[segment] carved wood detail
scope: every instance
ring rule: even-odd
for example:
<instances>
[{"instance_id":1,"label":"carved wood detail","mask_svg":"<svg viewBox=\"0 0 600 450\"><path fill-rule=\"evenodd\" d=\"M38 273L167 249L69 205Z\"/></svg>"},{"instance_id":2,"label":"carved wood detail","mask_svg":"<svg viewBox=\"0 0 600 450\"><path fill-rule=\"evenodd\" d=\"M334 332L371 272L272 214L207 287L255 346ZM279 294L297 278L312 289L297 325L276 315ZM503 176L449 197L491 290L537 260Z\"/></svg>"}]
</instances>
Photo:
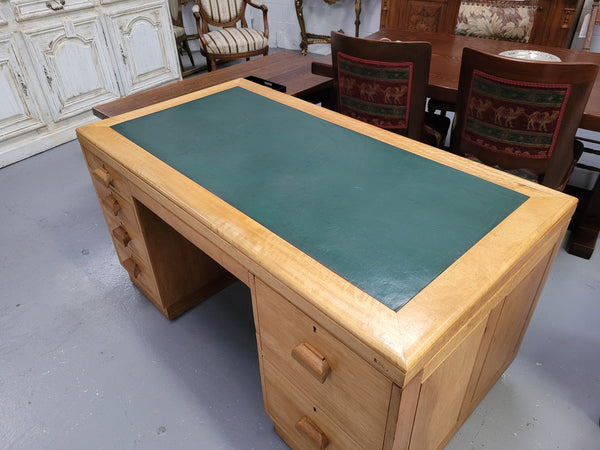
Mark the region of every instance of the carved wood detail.
<instances>
[{"instance_id":1,"label":"carved wood detail","mask_svg":"<svg viewBox=\"0 0 600 450\"><path fill-rule=\"evenodd\" d=\"M434 32L438 30L442 9L441 5L435 5L425 6L421 5L417 6L415 5L410 8L410 16L408 25L408 29L419 31L432 31Z\"/></svg>"}]
</instances>

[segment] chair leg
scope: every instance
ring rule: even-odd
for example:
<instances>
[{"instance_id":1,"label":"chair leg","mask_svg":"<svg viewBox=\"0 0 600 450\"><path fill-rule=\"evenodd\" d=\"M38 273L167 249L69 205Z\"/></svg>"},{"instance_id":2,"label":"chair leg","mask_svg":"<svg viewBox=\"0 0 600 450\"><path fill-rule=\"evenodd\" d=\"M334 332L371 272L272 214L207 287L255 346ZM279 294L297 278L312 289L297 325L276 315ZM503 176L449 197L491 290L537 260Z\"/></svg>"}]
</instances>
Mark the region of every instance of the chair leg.
<instances>
[{"instance_id":1,"label":"chair leg","mask_svg":"<svg viewBox=\"0 0 600 450\"><path fill-rule=\"evenodd\" d=\"M195 66L194 59L193 61L192 53L187 40L182 41L182 45L188 56L191 62L193 68Z\"/></svg>"},{"instance_id":2,"label":"chair leg","mask_svg":"<svg viewBox=\"0 0 600 450\"><path fill-rule=\"evenodd\" d=\"M212 57L210 58L209 59L209 64L210 68L209 71L213 71L216 70L216 60Z\"/></svg>"}]
</instances>

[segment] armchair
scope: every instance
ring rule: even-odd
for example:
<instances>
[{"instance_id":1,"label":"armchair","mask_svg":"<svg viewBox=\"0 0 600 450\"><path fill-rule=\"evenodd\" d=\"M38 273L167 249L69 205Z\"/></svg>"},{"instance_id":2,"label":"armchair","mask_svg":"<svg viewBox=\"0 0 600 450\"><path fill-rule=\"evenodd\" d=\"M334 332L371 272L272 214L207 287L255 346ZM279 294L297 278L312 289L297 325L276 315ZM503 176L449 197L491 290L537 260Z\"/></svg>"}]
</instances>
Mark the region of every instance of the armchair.
<instances>
[{"instance_id":1,"label":"armchair","mask_svg":"<svg viewBox=\"0 0 600 450\"><path fill-rule=\"evenodd\" d=\"M207 59L207 65L211 71L216 69L216 60L223 60L248 59L253 56L268 54L268 34L267 7L258 0L195 0L193 11L196 21L200 44L201 52ZM247 4L262 11L264 29L262 31L248 27L245 14Z\"/></svg>"},{"instance_id":2,"label":"armchair","mask_svg":"<svg viewBox=\"0 0 600 450\"><path fill-rule=\"evenodd\" d=\"M181 71L184 72L183 62L181 56L181 52L185 50L193 67L195 65L191 50L188 42L191 38L186 32L184 27L182 15L182 5L181 0L169 0L169 9L171 14L173 29L175 37Z\"/></svg>"}]
</instances>

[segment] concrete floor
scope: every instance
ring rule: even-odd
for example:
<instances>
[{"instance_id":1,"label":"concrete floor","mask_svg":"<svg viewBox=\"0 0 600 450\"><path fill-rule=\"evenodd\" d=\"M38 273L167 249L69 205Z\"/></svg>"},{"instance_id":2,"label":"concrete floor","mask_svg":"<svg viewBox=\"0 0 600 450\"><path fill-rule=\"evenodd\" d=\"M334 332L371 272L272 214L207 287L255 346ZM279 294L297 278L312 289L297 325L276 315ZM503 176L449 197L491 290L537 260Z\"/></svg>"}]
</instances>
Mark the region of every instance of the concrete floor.
<instances>
[{"instance_id":1,"label":"concrete floor","mask_svg":"<svg viewBox=\"0 0 600 450\"><path fill-rule=\"evenodd\" d=\"M286 449L263 410L249 291L237 283L170 323L130 282L117 259L78 144L74 141L0 170L0 449ZM449 444L448 449L600 449L600 247L589 262L560 251L517 359Z\"/></svg>"}]
</instances>

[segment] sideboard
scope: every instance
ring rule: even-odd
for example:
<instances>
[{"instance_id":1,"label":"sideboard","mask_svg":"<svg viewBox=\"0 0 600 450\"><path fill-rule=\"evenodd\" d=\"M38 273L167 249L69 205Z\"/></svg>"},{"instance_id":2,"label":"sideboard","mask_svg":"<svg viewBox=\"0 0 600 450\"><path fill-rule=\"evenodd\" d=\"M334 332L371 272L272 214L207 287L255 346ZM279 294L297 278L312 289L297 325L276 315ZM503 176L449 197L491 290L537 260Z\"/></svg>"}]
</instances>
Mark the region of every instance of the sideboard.
<instances>
[{"instance_id":1,"label":"sideboard","mask_svg":"<svg viewBox=\"0 0 600 450\"><path fill-rule=\"evenodd\" d=\"M0 168L75 138L75 128L94 120L91 109L96 105L180 79L180 72L168 6L165 0L140 1L135 0L0 0L0 90L2 97L0 104Z\"/></svg>"},{"instance_id":2,"label":"sideboard","mask_svg":"<svg viewBox=\"0 0 600 450\"><path fill-rule=\"evenodd\" d=\"M396 28L454 34L459 9L461 4L461 0L382 0L380 24L380 28ZM537 8L529 42L533 44L561 47L568 46L573 36L577 23L577 17L582 8L583 0L524 0L520 2L513 2L485 0L480 3L491 4L522 3L523 5L534 4Z\"/></svg>"}]
</instances>

